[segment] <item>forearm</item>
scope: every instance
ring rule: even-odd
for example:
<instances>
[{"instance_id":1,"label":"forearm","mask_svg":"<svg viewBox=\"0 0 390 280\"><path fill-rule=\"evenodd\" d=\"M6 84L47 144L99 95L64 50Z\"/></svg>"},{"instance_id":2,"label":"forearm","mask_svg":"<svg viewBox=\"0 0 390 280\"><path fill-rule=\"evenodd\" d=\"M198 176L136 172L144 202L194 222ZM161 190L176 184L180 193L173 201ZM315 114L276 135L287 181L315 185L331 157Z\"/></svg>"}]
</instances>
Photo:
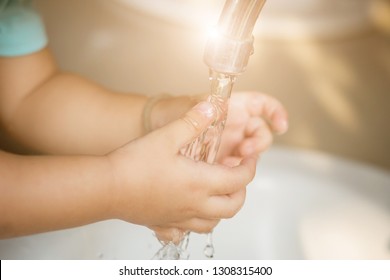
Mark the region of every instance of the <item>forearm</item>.
<instances>
[{"instance_id":1,"label":"forearm","mask_svg":"<svg viewBox=\"0 0 390 280\"><path fill-rule=\"evenodd\" d=\"M110 184L112 177L109 166L103 157L62 157L40 156L23 157L10 154L0 151L0 238L6 238L78 226L110 218L111 211L110 196Z\"/></svg>"},{"instance_id":2,"label":"forearm","mask_svg":"<svg viewBox=\"0 0 390 280\"><path fill-rule=\"evenodd\" d=\"M90 81L75 75L59 72L48 50L45 50L28 56L16 58L0 58L0 108L2 125L10 137L36 151L61 154L103 154L116 148L139 136L143 133L142 118L142 111L147 97L136 95L114 93Z\"/></svg>"},{"instance_id":3,"label":"forearm","mask_svg":"<svg viewBox=\"0 0 390 280\"><path fill-rule=\"evenodd\" d=\"M12 129L12 135L36 150L56 154L104 154L122 145L139 136L143 133L142 120L142 111L146 98L141 96L118 94L112 93L78 76L62 73L53 77L40 88L36 90L20 104L11 121Z\"/></svg>"},{"instance_id":4,"label":"forearm","mask_svg":"<svg viewBox=\"0 0 390 280\"><path fill-rule=\"evenodd\" d=\"M48 49L26 56L11 58L0 58L0 123L9 138L36 152L59 154L105 154L144 134L143 117L144 106L147 102L147 97L139 95L115 93L79 76L61 72L57 68L55 62ZM194 97L187 96L162 99L154 106L149 116L152 128L156 129L178 118L203 98L199 95Z\"/></svg>"}]
</instances>

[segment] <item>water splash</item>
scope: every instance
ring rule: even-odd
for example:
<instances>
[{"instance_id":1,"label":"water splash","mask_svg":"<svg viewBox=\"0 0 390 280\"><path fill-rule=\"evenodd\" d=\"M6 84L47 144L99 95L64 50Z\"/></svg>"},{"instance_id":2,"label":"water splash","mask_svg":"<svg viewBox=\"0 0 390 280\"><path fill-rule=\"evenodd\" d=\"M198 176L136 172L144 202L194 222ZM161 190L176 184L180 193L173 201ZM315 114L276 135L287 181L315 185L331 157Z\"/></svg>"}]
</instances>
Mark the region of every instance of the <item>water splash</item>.
<instances>
[{"instance_id":1,"label":"water splash","mask_svg":"<svg viewBox=\"0 0 390 280\"><path fill-rule=\"evenodd\" d=\"M188 245L189 241L189 233L186 233L184 237L182 239L179 244L175 244L171 241L166 242L162 241L159 242L164 246L153 256L152 260L188 260L189 258L189 254L187 250Z\"/></svg>"},{"instance_id":2,"label":"water splash","mask_svg":"<svg viewBox=\"0 0 390 280\"><path fill-rule=\"evenodd\" d=\"M216 113L216 118L214 122L196 139L181 151L183 155L196 161L201 161L212 164L215 162L221 140L222 133L224 129L227 116L229 101L231 93L235 80L235 76L210 71L211 92L207 100L214 106ZM182 241L176 246L173 242L163 243L162 241L163 247L155 254L154 259L189 259L189 254L187 248L189 240L189 234L186 234ZM205 256L212 259L214 255L214 248L212 240L212 233L209 233L204 251Z\"/></svg>"}]
</instances>

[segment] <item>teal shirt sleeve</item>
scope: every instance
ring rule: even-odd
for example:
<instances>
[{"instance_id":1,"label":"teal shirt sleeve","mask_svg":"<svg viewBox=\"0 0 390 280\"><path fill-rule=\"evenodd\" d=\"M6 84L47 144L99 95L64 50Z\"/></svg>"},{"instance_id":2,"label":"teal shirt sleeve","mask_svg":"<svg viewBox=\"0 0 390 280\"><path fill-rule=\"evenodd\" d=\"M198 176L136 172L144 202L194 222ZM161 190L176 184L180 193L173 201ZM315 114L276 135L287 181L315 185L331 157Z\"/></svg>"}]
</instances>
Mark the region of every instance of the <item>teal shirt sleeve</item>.
<instances>
[{"instance_id":1,"label":"teal shirt sleeve","mask_svg":"<svg viewBox=\"0 0 390 280\"><path fill-rule=\"evenodd\" d=\"M47 45L47 38L43 22L38 13L32 7L30 1L16 0L0 0L0 56L17 56L29 54L40 50Z\"/></svg>"}]
</instances>

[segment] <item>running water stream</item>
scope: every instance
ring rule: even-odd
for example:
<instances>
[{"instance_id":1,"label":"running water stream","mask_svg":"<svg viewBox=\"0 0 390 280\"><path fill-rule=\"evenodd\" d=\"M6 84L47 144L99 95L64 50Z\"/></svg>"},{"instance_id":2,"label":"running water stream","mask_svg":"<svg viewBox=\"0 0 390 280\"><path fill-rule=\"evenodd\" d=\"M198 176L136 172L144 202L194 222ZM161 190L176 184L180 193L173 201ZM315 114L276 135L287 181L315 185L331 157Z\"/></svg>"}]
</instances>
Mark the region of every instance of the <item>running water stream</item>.
<instances>
[{"instance_id":1,"label":"running water stream","mask_svg":"<svg viewBox=\"0 0 390 280\"><path fill-rule=\"evenodd\" d=\"M229 101L234 82L236 76L220 73L210 70L211 92L207 100L215 107L216 115L216 119L201 135L186 147L183 149L182 154L196 161L203 161L212 164L215 162L219 147L227 116ZM155 255L152 259L189 259L189 253L187 249L189 239L189 234L188 232L177 246L172 242L161 242L163 246ZM212 240L212 233L208 233L206 244L204 251L205 257L212 258L214 255L214 248Z\"/></svg>"}]
</instances>

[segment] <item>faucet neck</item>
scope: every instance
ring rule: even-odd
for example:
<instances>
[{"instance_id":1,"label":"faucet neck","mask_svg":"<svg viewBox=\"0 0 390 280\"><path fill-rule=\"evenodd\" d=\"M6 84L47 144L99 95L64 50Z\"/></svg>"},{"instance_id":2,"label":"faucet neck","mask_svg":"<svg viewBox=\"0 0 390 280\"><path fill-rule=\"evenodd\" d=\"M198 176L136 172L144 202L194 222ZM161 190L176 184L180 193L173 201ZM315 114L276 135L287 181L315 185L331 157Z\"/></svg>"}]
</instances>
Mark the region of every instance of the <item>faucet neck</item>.
<instances>
[{"instance_id":1,"label":"faucet neck","mask_svg":"<svg viewBox=\"0 0 390 280\"><path fill-rule=\"evenodd\" d=\"M253 52L253 37L252 32L260 12L266 0L227 0L223 8L216 30L216 35L210 38L206 46L204 57L204 61L213 71L233 75L237 75L245 71L250 56Z\"/></svg>"}]
</instances>

